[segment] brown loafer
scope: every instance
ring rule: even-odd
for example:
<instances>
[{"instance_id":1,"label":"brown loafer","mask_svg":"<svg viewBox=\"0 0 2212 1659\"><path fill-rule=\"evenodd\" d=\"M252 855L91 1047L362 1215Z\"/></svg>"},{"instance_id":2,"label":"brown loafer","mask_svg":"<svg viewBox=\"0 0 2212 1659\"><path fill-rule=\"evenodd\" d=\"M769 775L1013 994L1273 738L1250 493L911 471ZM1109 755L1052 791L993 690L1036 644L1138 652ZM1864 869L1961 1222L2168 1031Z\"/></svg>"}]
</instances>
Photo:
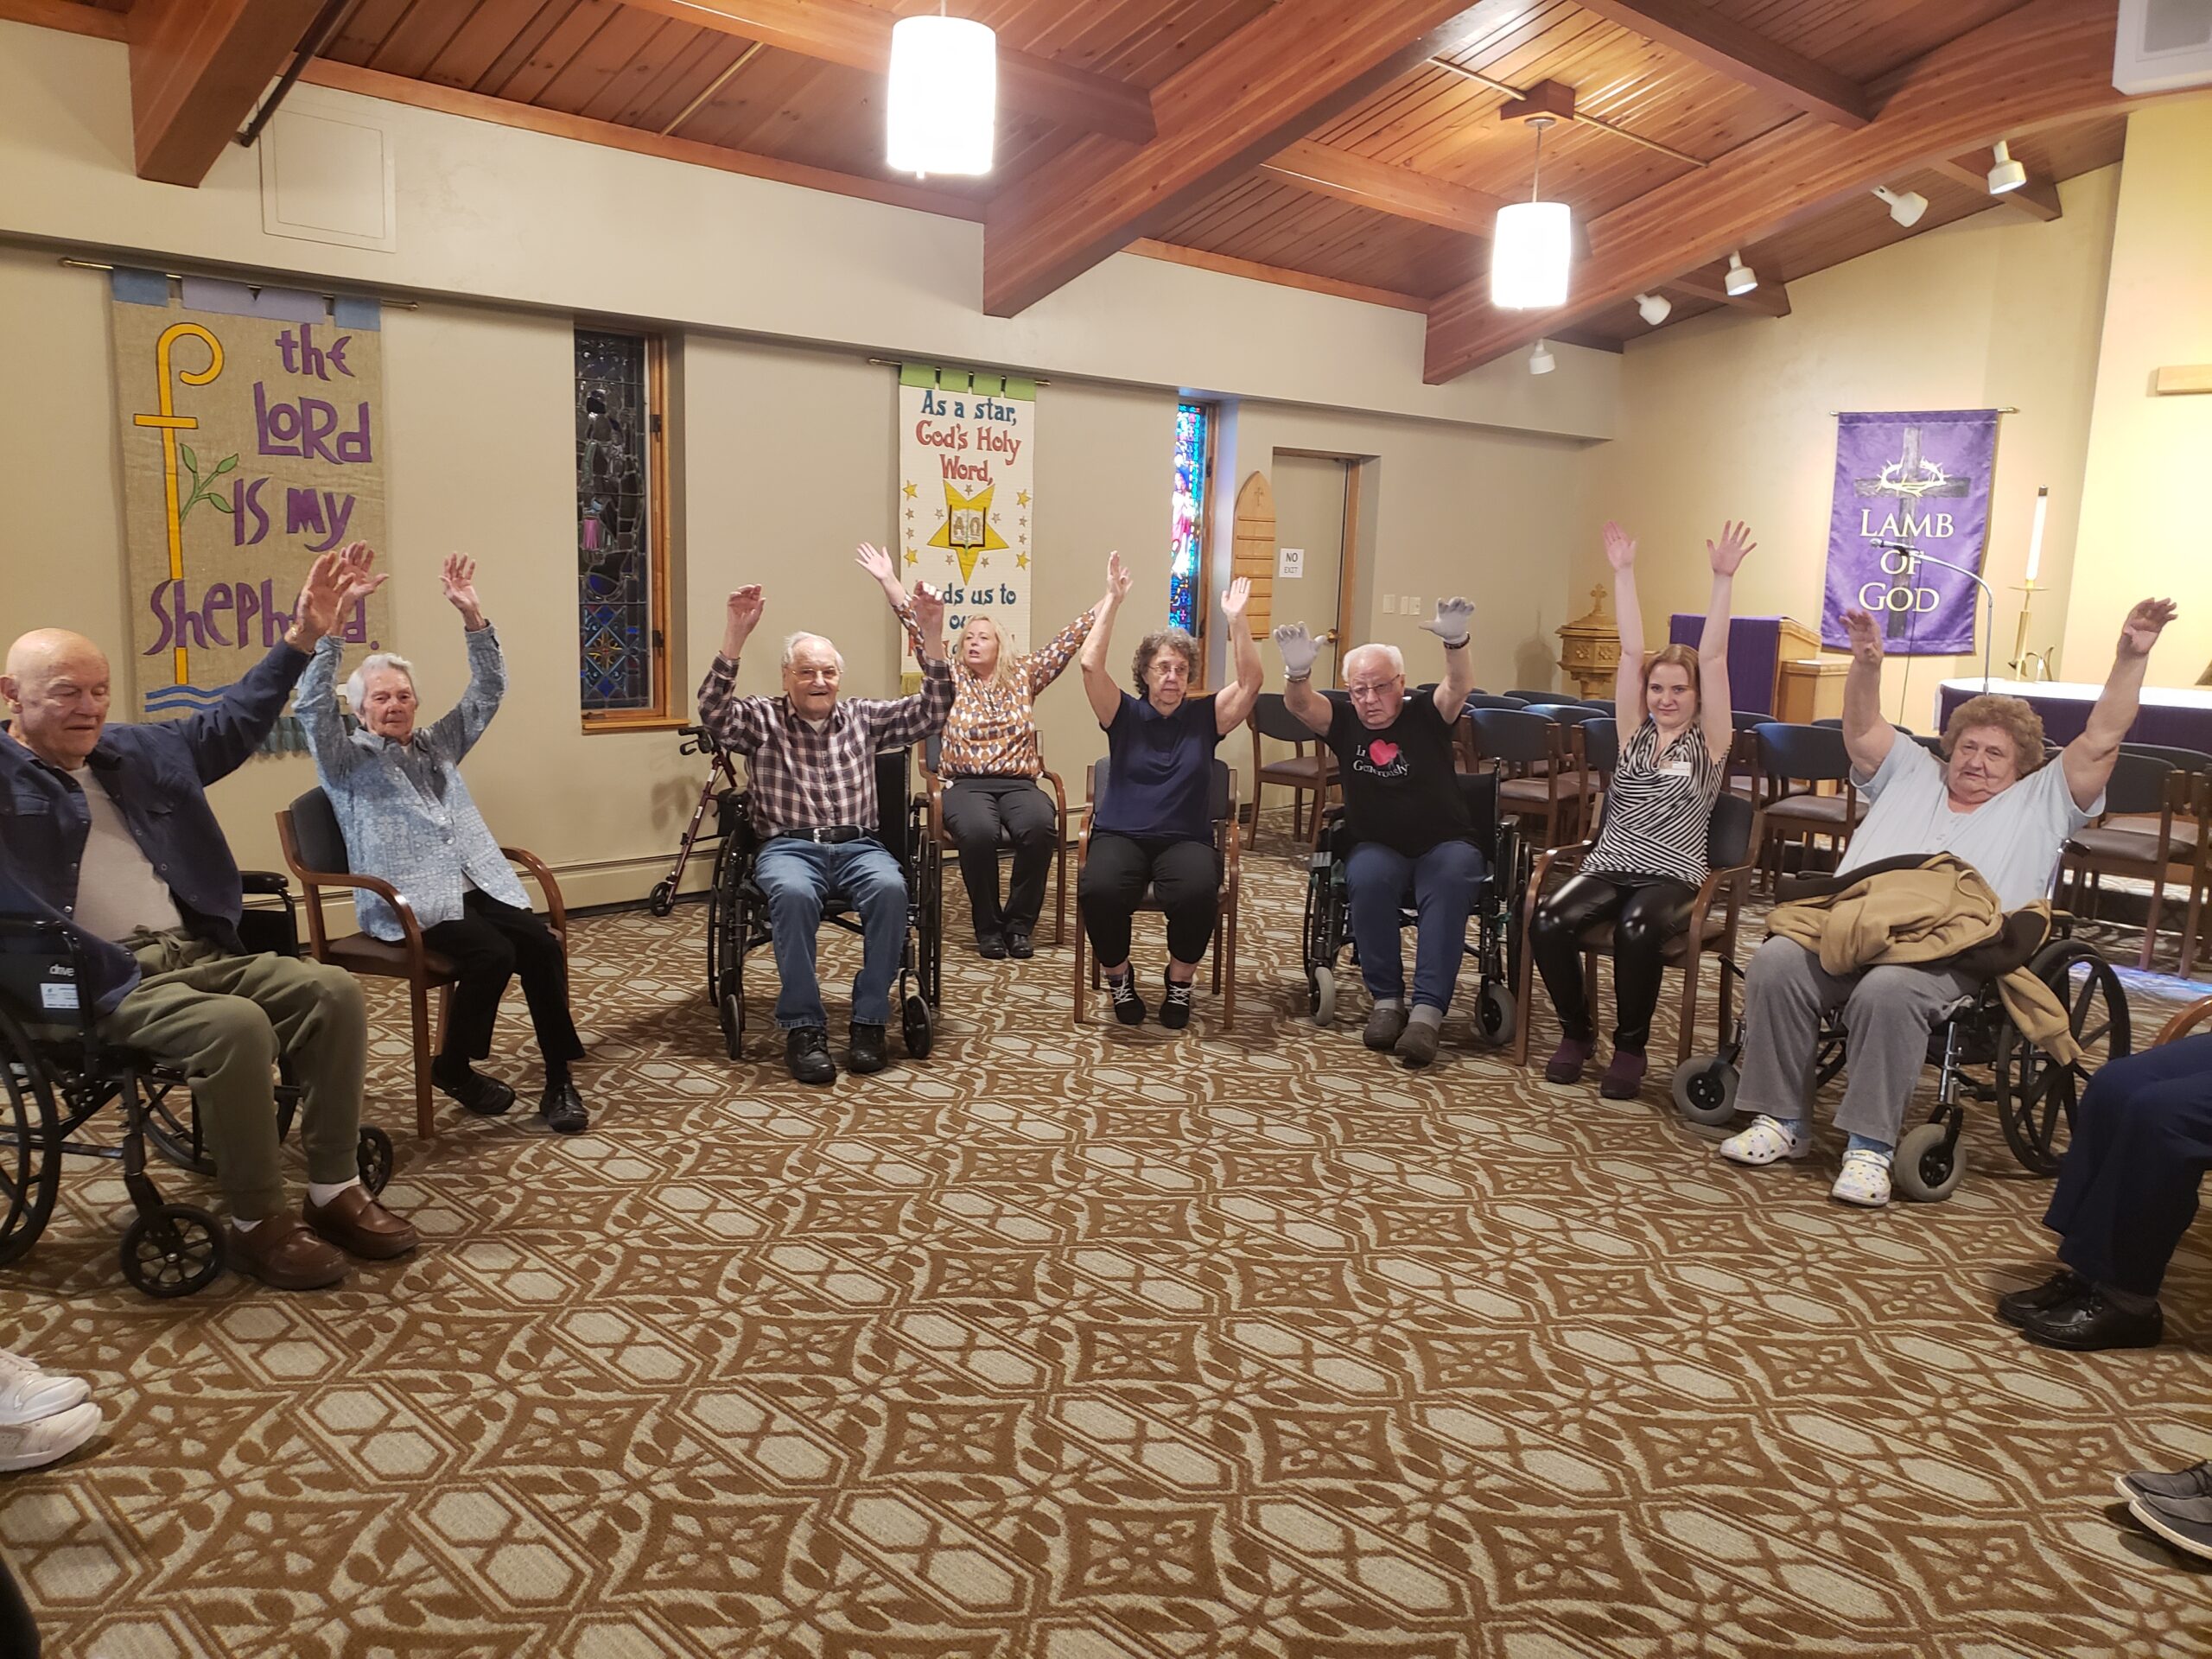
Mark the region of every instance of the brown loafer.
<instances>
[{"instance_id":1,"label":"brown loafer","mask_svg":"<svg viewBox=\"0 0 2212 1659\"><path fill-rule=\"evenodd\" d=\"M308 1230L300 1218L286 1212L270 1216L247 1231L226 1224L226 1230L229 1265L272 1287L294 1291L325 1287L340 1282L348 1268L343 1255Z\"/></svg>"},{"instance_id":2,"label":"brown loafer","mask_svg":"<svg viewBox=\"0 0 2212 1659\"><path fill-rule=\"evenodd\" d=\"M319 1206L310 1200L303 1205L304 1222L313 1231L353 1256L375 1260L393 1259L415 1249L419 1238L414 1227L383 1207L362 1185L353 1185L342 1189L327 1205Z\"/></svg>"}]
</instances>

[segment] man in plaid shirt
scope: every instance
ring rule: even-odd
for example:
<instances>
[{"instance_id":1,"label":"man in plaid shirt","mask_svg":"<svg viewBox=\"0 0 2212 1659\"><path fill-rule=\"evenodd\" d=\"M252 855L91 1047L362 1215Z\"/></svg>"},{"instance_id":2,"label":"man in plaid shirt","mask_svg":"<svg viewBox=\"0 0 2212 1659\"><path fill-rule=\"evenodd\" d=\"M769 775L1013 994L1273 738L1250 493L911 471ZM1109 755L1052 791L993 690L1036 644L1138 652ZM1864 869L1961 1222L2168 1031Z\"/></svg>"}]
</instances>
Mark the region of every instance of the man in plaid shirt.
<instances>
[{"instance_id":1,"label":"man in plaid shirt","mask_svg":"<svg viewBox=\"0 0 2212 1659\"><path fill-rule=\"evenodd\" d=\"M863 964L854 982L849 1070L860 1074L884 1069L890 990L903 950L906 898L905 874L880 836L874 790L874 754L914 744L942 728L953 702L954 686L944 644L943 601L918 587L912 605L926 645L922 691L902 699L839 699L843 660L830 639L796 632L783 645L781 697L738 696L733 688L740 658L764 610L762 588L750 584L728 595L724 643L699 690L700 721L724 747L748 756L748 791L755 823L766 838L754 865L754 880L766 896L781 987L774 1014L786 1034L786 1064L796 1081L826 1084L835 1078L816 966L817 937L825 898L836 893L858 910L862 927Z\"/></svg>"}]
</instances>

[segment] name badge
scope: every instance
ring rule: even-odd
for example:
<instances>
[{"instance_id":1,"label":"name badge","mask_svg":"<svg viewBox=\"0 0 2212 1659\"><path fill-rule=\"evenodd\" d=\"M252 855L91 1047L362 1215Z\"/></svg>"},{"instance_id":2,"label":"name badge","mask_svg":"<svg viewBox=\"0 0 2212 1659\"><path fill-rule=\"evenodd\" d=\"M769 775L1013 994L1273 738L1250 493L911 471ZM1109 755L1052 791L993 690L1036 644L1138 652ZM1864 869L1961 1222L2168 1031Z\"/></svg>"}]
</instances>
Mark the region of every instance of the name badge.
<instances>
[{"instance_id":1,"label":"name badge","mask_svg":"<svg viewBox=\"0 0 2212 1659\"><path fill-rule=\"evenodd\" d=\"M1688 778L1693 776L1693 767L1688 760L1678 760L1664 764L1659 770L1662 776Z\"/></svg>"}]
</instances>

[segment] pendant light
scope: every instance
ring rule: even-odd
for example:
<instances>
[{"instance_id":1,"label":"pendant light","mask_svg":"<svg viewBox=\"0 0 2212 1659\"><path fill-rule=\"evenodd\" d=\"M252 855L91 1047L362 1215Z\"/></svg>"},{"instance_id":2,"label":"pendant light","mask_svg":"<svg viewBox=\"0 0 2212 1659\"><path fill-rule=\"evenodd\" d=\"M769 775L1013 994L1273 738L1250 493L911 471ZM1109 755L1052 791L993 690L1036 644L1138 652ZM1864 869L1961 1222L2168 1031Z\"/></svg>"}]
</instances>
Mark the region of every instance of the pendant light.
<instances>
[{"instance_id":1,"label":"pendant light","mask_svg":"<svg viewBox=\"0 0 2212 1659\"><path fill-rule=\"evenodd\" d=\"M1535 168L1529 202L1508 204L1497 212L1493 232L1491 270L1491 303L1497 308L1518 309L1557 308L1567 301L1572 250L1571 213L1565 202L1543 202L1540 198L1541 136L1552 118L1535 117L1527 123L1536 131Z\"/></svg>"},{"instance_id":2,"label":"pendant light","mask_svg":"<svg viewBox=\"0 0 2212 1659\"><path fill-rule=\"evenodd\" d=\"M996 76L995 31L981 22L941 14L903 17L893 25L887 108L887 162L891 169L916 175L978 175L992 170L994 152Z\"/></svg>"}]
</instances>

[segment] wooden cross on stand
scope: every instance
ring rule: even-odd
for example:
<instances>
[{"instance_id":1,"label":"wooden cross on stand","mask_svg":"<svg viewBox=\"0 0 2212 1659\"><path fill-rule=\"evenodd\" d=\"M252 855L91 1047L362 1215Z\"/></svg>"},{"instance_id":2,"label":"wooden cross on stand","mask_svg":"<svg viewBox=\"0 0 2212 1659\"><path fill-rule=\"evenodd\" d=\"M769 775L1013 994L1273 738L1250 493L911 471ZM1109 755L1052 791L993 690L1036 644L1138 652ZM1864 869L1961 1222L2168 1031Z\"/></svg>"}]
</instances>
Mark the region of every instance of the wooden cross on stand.
<instances>
[{"instance_id":1,"label":"wooden cross on stand","mask_svg":"<svg viewBox=\"0 0 2212 1659\"><path fill-rule=\"evenodd\" d=\"M1922 456L1922 429L1916 425L1905 428L1901 459L1874 478L1853 480L1854 493L1860 497L1887 496L1906 505L1929 497L1963 498L1971 493L1970 479L1948 477ZM1912 615L1910 607L1899 608L1891 604L1885 611L1885 633L1892 638L1903 635ZM1909 569L1890 577L1890 592L1911 586L1912 572Z\"/></svg>"}]
</instances>

